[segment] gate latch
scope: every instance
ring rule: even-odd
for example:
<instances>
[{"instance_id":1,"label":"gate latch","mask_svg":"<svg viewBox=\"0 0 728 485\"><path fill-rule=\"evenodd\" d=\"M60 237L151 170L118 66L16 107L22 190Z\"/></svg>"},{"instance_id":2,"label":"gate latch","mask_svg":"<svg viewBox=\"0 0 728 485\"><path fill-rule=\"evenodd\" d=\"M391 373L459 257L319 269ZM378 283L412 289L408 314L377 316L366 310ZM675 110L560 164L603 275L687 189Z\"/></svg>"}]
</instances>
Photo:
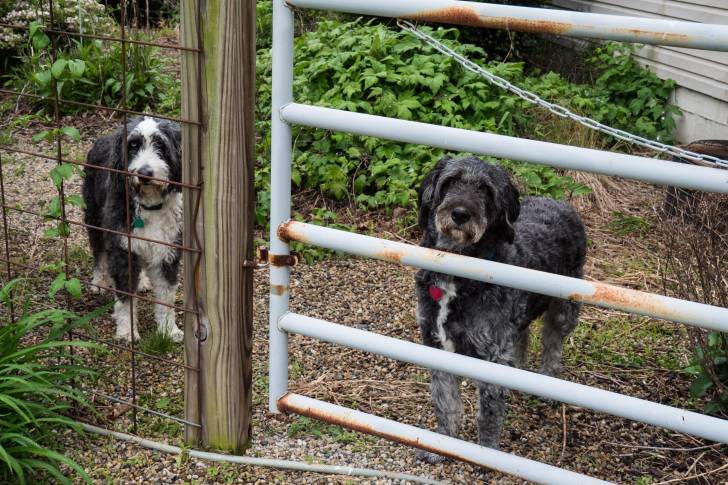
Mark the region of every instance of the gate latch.
<instances>
[{"instance_id":1,"label":"gate latch","mask_svg":"<svg viewBox=\"0 0 728 485\"><path fill-rule=\"evenodd\" d=\"M269 265L276 266L295 266L300 260L300 255L294 251L287 255L277 254L272 254L266 246L259 246L256 250L256 261L244 261L243 266L247 268L263 269Z\"/></svg>"}]
</instances>

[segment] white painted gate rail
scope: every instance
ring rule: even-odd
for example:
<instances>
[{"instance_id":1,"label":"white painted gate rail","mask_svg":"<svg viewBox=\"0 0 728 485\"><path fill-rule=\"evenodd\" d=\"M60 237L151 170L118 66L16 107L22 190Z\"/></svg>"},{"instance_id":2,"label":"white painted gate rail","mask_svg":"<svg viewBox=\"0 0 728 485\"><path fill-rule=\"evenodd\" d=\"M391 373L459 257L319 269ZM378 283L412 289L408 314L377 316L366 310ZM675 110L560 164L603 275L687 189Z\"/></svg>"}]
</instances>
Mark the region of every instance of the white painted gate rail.
<instances>
[{"instance_id":1,"label":"white painted gate rail","mask_svg":"<svg viewBox=\"0 0 728 485\"><path fill-rule=\"evenodd\" d=\"M728 421L436 349L288 312L289 266L273 264L289 254L289 240L539 293L721 331L728 332L728 309L457 255L406 244L290 221L292 144L290 124L294 124L530 162L712 192L728 193L728 170L696 166L376 116L293 103L293 13L290 7L325 9L362 14L605 39L728 51L728 26L635 18L446 0L273 0L273 57L272 129L269 406L272 411L289 411L321 419L542 483L606 483L597 479L404 424L288 392L288 362L287 333L296 333L427 367L690 434L728 444Z\"/></svg>"}]
</instances>

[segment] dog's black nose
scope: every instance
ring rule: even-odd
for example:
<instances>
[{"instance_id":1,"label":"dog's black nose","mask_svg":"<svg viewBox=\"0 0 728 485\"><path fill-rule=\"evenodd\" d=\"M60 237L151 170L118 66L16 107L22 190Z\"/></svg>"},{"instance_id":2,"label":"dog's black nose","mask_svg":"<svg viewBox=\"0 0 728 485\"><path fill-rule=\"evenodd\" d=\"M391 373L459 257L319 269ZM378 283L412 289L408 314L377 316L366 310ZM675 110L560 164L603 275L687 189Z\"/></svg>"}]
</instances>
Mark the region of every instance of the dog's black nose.
<instances>
[{"instance_id":1,"label":"dog's black nose","mask_svg":"<svg viewBox=\"0 0 728 485\"><path fill-rule=\"evenodd\" d=\"M470 220L471 216L470 212L464 207L458 206L452 210L451 215L453 221L457 224L463 224Z\"/></svg>"},{"instance_id":2,"label":"dog's black nose","mask_svg":"<svg viewBox=\"0 0 728 485\"><path fill-rule=\"evenodd\" d=\"M153 177L153 172L149 167L145 166L137 170L137 174L148 177Z\"/></svg>"}]
</instances>

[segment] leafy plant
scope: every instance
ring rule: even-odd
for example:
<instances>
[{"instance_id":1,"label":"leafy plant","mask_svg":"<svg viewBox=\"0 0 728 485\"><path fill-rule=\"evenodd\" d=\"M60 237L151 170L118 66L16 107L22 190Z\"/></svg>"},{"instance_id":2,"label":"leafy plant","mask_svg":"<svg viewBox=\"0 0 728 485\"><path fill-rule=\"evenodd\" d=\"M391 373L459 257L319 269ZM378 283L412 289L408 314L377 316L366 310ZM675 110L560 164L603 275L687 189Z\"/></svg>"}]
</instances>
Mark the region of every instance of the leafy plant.
<instances>
[{"instance_id":1,"label":"leafy plant","mask_svg":"<svg viewBox=\"0 0 728 485\"><path fill-rule=\"evenodd\" d=\"M690 394L694 397L700 398L712 393L714 398L703 409L708 413L715 413L728 410L728 334L712 331L701 345L697 345L690 365L686 370L694 379L690 387Z\"/></svg>"},{"instance_id":2,"label":"leafy plant","mask_svg":"<svg viewBox=\"0 0 728 485\"><path fill-rule=\"evenodd\" d=\"M24 312L15 323L3 322L0 326L0 478L1 482L38 483L34 478L43 473L62 483L72 483L61 466L69 467L77 476L90 483L90 479L79 465L53 448L57 430L67 428L81 431L79 425L66 415L75 406L92 409L82 392L72 384L94 377L95 373L80 364L70 351L72 347L98 348L94 343L63 340L63 335L85 324L108 309L104 307L83 318L68 311L54 309L31 313ZM14 280L0 290L0 299L5 305L14 297L14 290L22 280ZM44 337L40 329L47 329Z\"/></svg>"},{"instance_id":3,"label":"leafy plant","mask_svg":"<svg viewBox=\"0 0 728 485\"><path fill-rule=\"evenodd\" d=\"M179 91L174 78L165 71L165 66L154 47L144 45L130 44L125 47L116 42L105 44L99 40L71 40L68 49L60 49L56 60L51 56L50 41L41 24L34 21L30 26L28 47L21 57L19 65L13 69L6 83L17 90L22 90L48 98L58 96L63 100L117 107L124 103L129 109L143 110L168 99L174 88ZM67 103L60 103L61 114L72 113L85 108ZM126 65L126 82L124 87L122 64L124 58ZM42 108L47 105L47 101L40 100L38 106Z\"/></svg>"},{"instance_id":4,"label":"leafy plant","mask_svg":"<svg viewBox=\"0 0 728 485\"><path fill-rule=\"evenodd\" d=\"M668 143L672 143L675 124L674 117L680 114L680 110L675 106L670 104L669 98L675 86L674 80L663 80L637 62L632 55L634 47L630 45L610 42L596 48L590 62L602 73L596 80L597 104L591 107L590 114L594 118L611 126L628 130L638 135Z\"/></svg>"},{"instance_id":5,"label":"leafy plant","mask_svg":"<svg viewBox=\"0 0 728 485\"><path fill-rule=\"evenodd\" d=\"M404 118L440 125L528 137L550 134L543 128L544 118L533 114L538 110L519 98L492 85L407 34L393 30L376 21L367 22L322 21L315 30L298 36L295 42L294 98L299 102L383 116ZM445 154L444 150L328 131L294 127L295 146L292 173L293 184L299 188L313 188L334 199L344 199L365 209L397 206L411 208L415 205L417 187L427 171ZM474 45L458 42L459 30L439 28L428 33L498 75L571 109L638 134L668 140L677 110L667 100L674 83L661 80L639 65L617 44L609 44L596 52L590 60L601 73L596 86L573 84L555 73L525 75L522 63L488 61L484 50ZM259 168L255 177L259 198L256 212L259 223L265 221L269 201L270 89L271 61L267 43L259 43L257 115L259 133L263 134L258 145ZM588 189L556 169L500 159L501 164L513 172L525 193L561 198L589 193ZM610 144L606 136L596 139L600 147Z\"/></svg>"},{"instance_id":6,"label":"leafy plant","mask_svg":"<svg viewBox=\"0 0 728 485\"><path fill-rule=\"evenodd\" d=\"M70 224L62 220L63 210L61 202L60 192L63 182L70 180L74 173L84 175L79 165L68 163L60 163L51 169L49 176L55 186L59 191L59 195L53 197L46 209L45 219L57 221L55 226L49 228L44 232L44 237L51 238L60 236L64 237L70 235ZM60 137L67 137L76 142L80 142L80 134L75 127L63 126L64 127L55 128L42 131L33 136L32 140L37 143L43 141L52 141ZM85 203L82 197L77 194L69 194L64 197L65 203L85 209Z\"/></svg>"}]
</instances>

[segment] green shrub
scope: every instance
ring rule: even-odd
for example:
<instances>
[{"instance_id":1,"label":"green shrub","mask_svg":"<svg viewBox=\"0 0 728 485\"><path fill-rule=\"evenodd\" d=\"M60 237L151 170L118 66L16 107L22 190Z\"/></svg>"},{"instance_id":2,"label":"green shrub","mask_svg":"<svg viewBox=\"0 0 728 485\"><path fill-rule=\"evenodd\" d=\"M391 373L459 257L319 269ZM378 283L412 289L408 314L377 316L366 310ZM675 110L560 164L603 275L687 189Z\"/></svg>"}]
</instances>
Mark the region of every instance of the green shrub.
<instances>
[{"instance_id":1,"label":"green shrub","mask_svg":"<svg viewBox=\"0 0 728 485\"><path fill-rule=\"evenodd\" d=\"M691 396L700 398L707 396L713 397L705 407L704 412L712 414L728 412L728 334L712 331L705 336L695 347L695 352L691 360L690 365L685 371L694 378L690 388Z\"/></svg>"},{"instance_id":2,"label":"green shrub","mask_svg":"<svg viewBox=\"0 0 728 485\"><path fill-rule=\"evenodd\" d=\"M48 36L43 32L40 24L32 23L28 45L19 65L13 69L6 84L16 89L47 97L54 96L53 87L55 82L56 89L61 99L115 107L121 105L123 85L122 66L122 45L116 42L106 43L96 40L71 40L69 49L60 51L57 59L52 61ZM172 90L179 91L172 76L165 72L165 65L159 57L157 48L144 45L131 44L126 46L126 105L129 109L144 110L166 100ZM61 113L70 113L84 109L61 102ZM49 103L40 101L39 107L48 107Z\"/></svg>"},{"instance_id":3,"label":"green shrub","mask_svg":"<svg viewBox=\"0 0 728 485\"><path fill-rule=\"evenodd\" d=\"M588 114L597 120L614 127L623 129L642 136L667 143L672 143L675 118L681 112L677 107L670 104L669 98L675 86L674 80L662 80L653 73L639 64L631 55L633 47L622 44L610 42L596 49L589 61L602 73L595 81L596 103L589 108Z\"/></svg>"},{"instance_id":4,"label":"green shrub","mask_svg":"<svg viewBox=\"0 0 728 485\"><path fill-rule=\"evenodd\" d=\"M511 135L527 135L533 122L529 115L526 102L489 84L476 75L462 69L456 62L438 53L411 36L376 23L326 21L320 23L317 30L298 36L295 46L295 99L301 102L372 114ZM446 151L440 149L414 145L405 145L385 140L303 128L294 128L295 149L292 176L296 187L314 187L337 199L349 197L363 208L400 206L413 207L416 199L416 189L423 176ZM262 134L258 154L261 165L256 179L259 196L259 221L265 220L266 203L269 198L267 182L269 144L270 88L270 51L262 48L258 53L258 130ZM525 192L561 198L571 193L583 193L585 188L552 168L505 161L500 161L517 175ZM517 83L526 83L522 63L487 63L484 51L477 46L457 43L458 30L441 28L430 32L434 37L447 40L459 52L483 64L496 73ZM548 81L568 86L566 82L554 75Z\"/></svg>"},{"instance_id":5,"label":"green shrub","mask_svg":"<svg viewBox=\"0 0 728 485\"><path fill-rule=\"evenodd\" d=\"M107 13L105 6L96 0L54 0L54 27L59 30L97 34L109 35L115 33L116 23ZM47 0L0 0L0 23L28 26L33 22L41 22L47 24L49 20L49 4ZM8 58L19 51L25 45L27 37L24 30L0 27L0 51Z\"/></svg>"},{"instance_id":6,"label":"green shrub","mask_svg":"<svg viewBox=\"0 0 728 485\"><path fill-rule=\"evenodd\" d=\"M15 323L5 322L0 323L0 482L39 483L33 478L40 474L52 477L62 483L72 483L60 468L65 465L87 482L91 481L81 467L55 449L58 430L70 428L79 431L78 425L66 415L75 406L92 409L82 392L73 384L95 376L91 370L82 366L70 352L71 347L96 348L92 343L63 341L63 336L73 329L83 325L108 308L104 308L83 318L65 310L45 310L35 313L24 312ZM15 280L0 290L0 298L6 305L21 280Z\"/></svg>"},{"instance_id":7,"label":"green shrub","mask_svg":"<svg viewBox=\"0 0 728 485\"><path fill-rule=\"evenodd\" d=\"M272 2L269 0L260 0L256 2L256 49L266 48L270 48L272 43Z\"/></svg>"}]
</instances>

